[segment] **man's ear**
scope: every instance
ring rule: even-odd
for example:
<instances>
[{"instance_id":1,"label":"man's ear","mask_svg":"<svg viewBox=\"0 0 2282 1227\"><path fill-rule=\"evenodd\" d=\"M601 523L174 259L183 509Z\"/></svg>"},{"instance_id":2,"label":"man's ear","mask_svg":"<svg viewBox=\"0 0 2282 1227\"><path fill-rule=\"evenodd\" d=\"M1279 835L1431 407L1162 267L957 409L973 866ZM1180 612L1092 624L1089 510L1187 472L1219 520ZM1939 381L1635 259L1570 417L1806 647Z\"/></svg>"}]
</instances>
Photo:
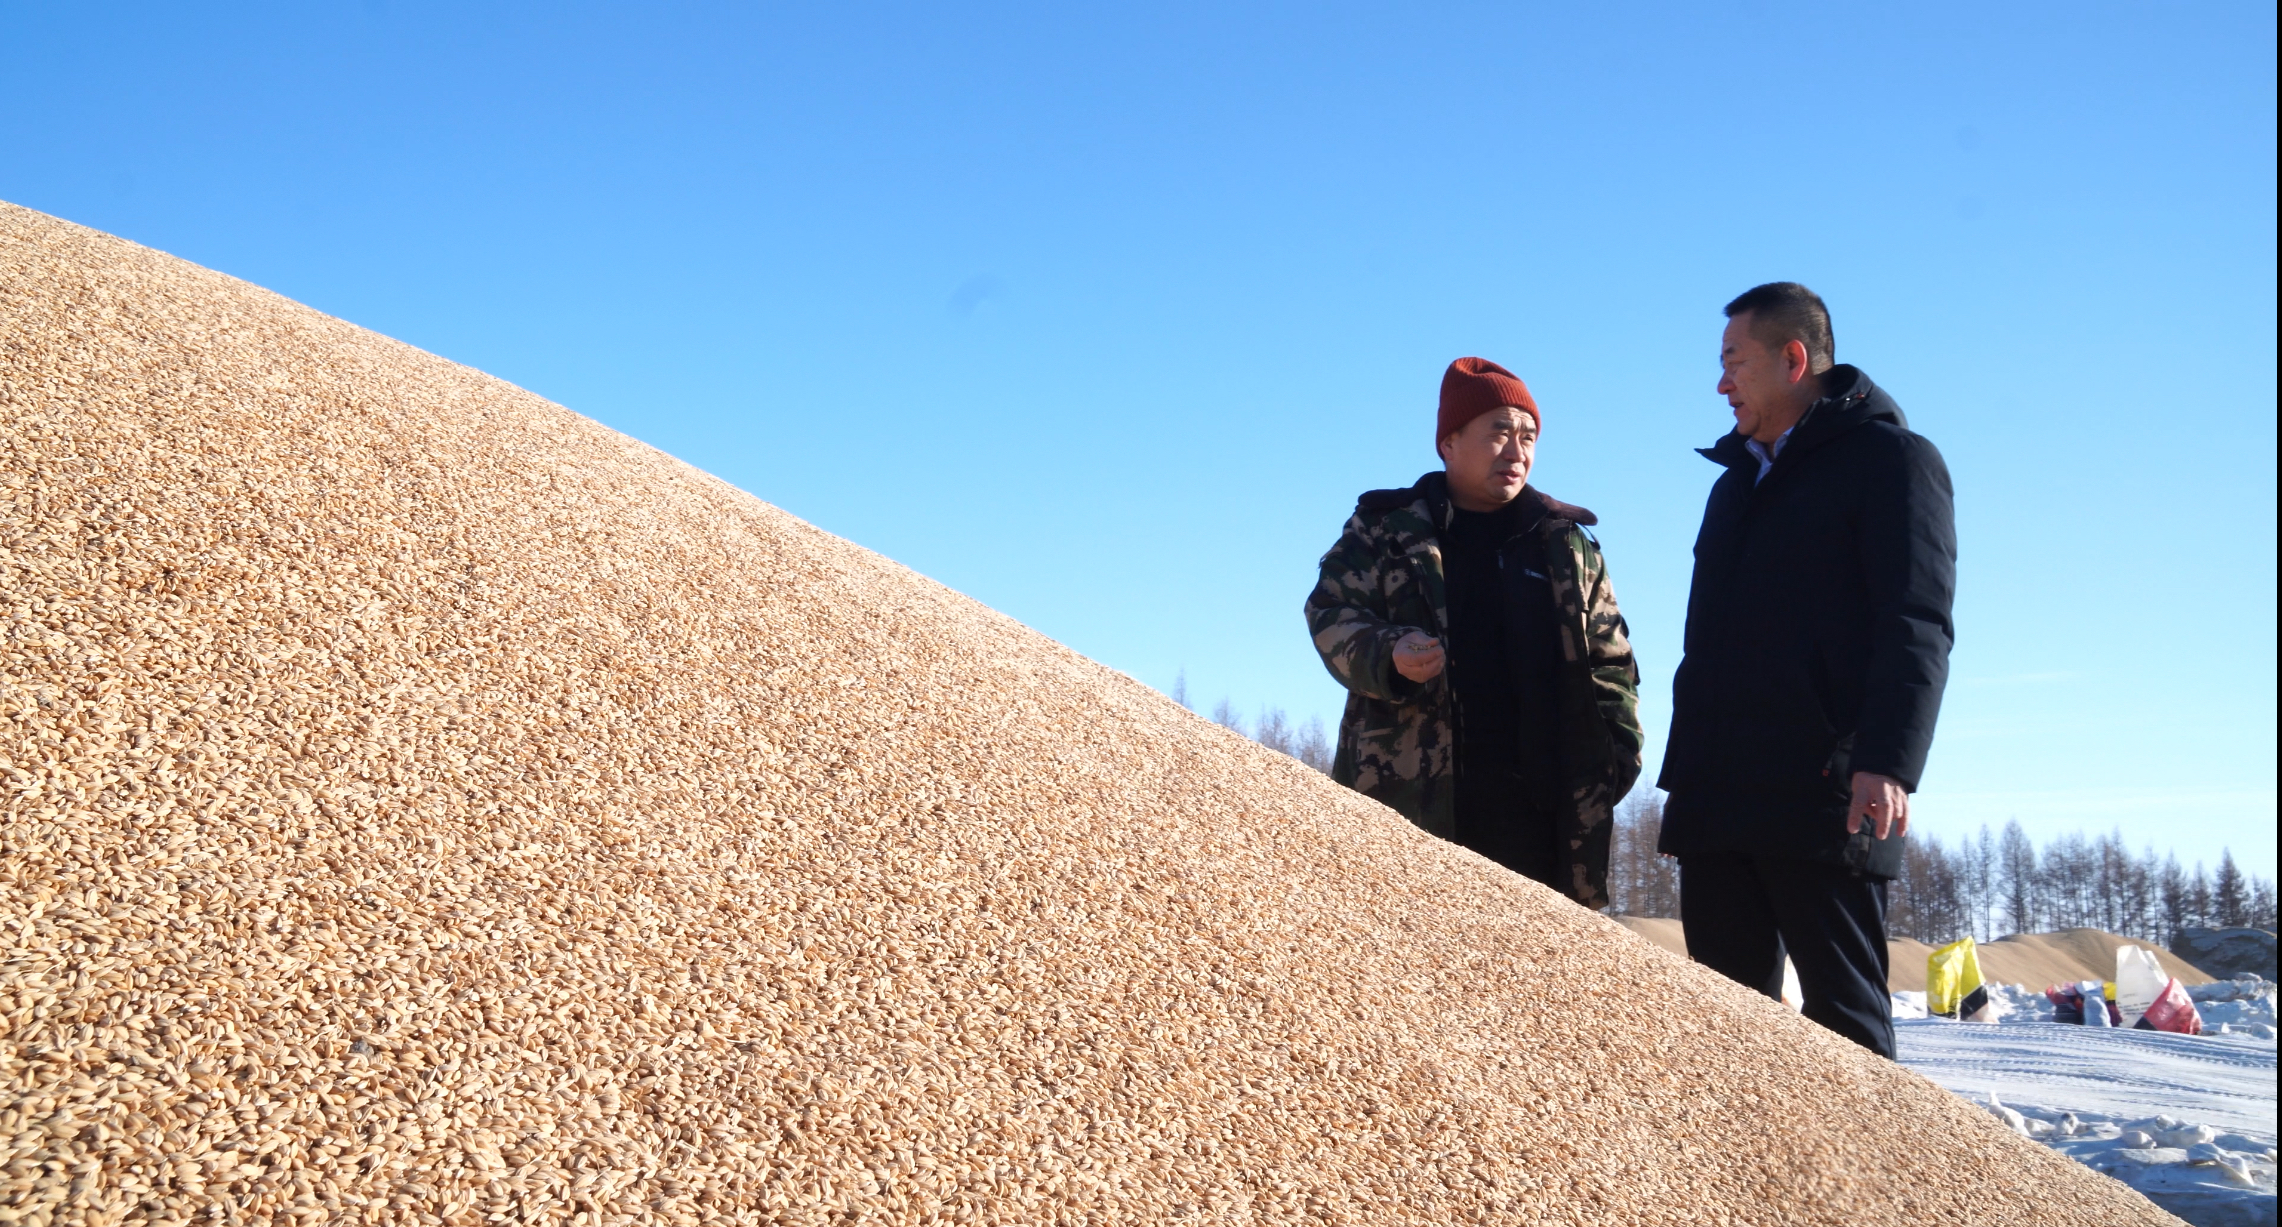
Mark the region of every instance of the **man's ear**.
<instances>
[{"instance_id":1,"label":"man's ear","mask_svg":"<svg viewBox=\"0 0 2282 1227\"><path fill-rule=\"evenodd\" d=\"M1794 383L1800 382L1812 374L1811 361L1802 341L1795 339L1786 343L1782 351L1786 372L1787 381Z\"/></svg>"},{"instance_id":2,"label":"man's ear","mask_svg":"<svg viewBox=\"0 0 2282 1227\"><path fill-rule=\"evenodd\" d=\"M1447 434L1438 438L1436 442L1436 451L1447 468L1449 462L1449 449L1454 435Z\"/></svg>"}]
</instances>

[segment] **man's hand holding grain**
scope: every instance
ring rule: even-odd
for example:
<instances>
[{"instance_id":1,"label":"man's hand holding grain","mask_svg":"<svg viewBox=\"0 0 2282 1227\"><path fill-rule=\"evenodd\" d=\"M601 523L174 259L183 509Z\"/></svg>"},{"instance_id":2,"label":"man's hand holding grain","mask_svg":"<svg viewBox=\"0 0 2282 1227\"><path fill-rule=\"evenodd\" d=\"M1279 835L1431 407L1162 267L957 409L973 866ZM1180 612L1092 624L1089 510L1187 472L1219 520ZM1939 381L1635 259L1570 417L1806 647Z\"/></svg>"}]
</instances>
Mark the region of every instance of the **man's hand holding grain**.
<instances>
[{"instance_id":1,"label":"man's hand holding grain","mask_svg":"<svg viewBox=\"0 0 2282 1227\"><path fill-rule=\"evenodd\" d=\"M1394 666L1403 677L1415 683L1425 683L1439 675L1444 667L1444 650L1438 639L1421 631L1412 630L1397 640L1394 650Z\"/></svg>"}]
</instances>

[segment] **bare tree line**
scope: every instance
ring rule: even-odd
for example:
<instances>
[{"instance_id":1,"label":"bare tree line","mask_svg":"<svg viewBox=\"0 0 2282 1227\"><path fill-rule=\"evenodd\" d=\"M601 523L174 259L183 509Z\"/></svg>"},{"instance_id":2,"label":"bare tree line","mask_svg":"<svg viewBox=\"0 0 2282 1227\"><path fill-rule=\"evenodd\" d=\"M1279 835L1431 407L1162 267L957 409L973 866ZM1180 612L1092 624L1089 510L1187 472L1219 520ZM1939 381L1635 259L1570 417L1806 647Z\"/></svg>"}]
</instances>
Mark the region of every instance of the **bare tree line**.
<instances>
[{"instance_id":1,"label":"bare tree line","mask_svg":"<svg viewBox=\"0 0 2282 1227\"><path fill-rule=\"evenodd\" d=\"M2039 848L2015 821L1995 835L1987 828L1950 846L1935 836L1913 835L1907 845L1902 875L1889 887L1889 933L1940 945L1967 934L1984 941L2008 934L2088 927L2168 946L2185 926L2276 928L2275 883L2242 872L2226 849L2214 873L2198 862L2191 869L2149 847L2134 853L2117 832L2091 838L2076 832L2054 838ZM1664 798L1652 789L1641 789L1621 807L1613 834L1609 888L1614 912L1663 917L1678 916L1678 865L1655 852Z\"/></svg>"},{"instance_id":2,"label":"bare tree line","mask_svg":"<svg viewBox=\"0 0 2282 1227\"><path fill-rule=\"evenodd\" d=\"M1294 723L1281 708L1264 705L1257 719L1248 723L1230 700L1223 697L1210 716L1216 722L1269 748L1288 755L1319 771L1329 774L1332 769L1334 750L1321 717L1312 717L1303 725ZM1191 708L1184 669L1176 678L1170 697L1182 706Z\"/></svg>"},{"instance_id":3,"label":"bare tree line","mask_svg":"<svg viewBox=\"0 0 2282 1227\"><path fill-rule=\"evenodd\" d=\"M1663 794L1644 786L1635 790L1620 806L1614 820L1607 885L1611 913L1653 917L1679 917L1678 862L1655 852L1663 813Z\"/></svg>"},{"instance_id":4,"label":"bare tree line","mask_svg":"<svg viewBox=\"0 0 2282 1227\"><path fill-rule=\"evenodd\" d=\"M2148 847L2134 854L2117 831L2094 838L2071 832L2037 847L2016 821L1994 836L1988 827L1951 845L1931 835L1913 835L1907 843L1902 873L1889 887L1888 928L1891 935L1940 944L1968 935L1984 941L2008 934L2090 927L2168 947L2185 926L2277 928L2275 883L2242 872L2226 849L2214 873L2198 862L2190 869ZM1614 913L1663 918L1679 916L1679 864L1656 853L1664 796L1644 787L1627 798L1615 818L1608 885ZM1335 752L1320 717L1296 725L1281 708L1267 706L1250 722L1224 697L1211 712L1213 721L1328 774ZM1189 707L1185 671L1177 680L1170 697Z\"/></svg>"}]
</instances>

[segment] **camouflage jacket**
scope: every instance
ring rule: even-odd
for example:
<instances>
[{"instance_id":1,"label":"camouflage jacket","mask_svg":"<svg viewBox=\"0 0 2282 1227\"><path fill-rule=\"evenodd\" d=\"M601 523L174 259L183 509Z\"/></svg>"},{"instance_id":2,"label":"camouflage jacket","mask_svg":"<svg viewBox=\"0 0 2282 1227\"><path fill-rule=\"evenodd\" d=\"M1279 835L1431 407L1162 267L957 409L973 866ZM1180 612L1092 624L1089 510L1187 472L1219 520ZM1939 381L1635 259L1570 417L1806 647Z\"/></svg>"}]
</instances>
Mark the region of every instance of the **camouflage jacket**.
<instances>
[{"instance_id":1,"label":"camouflage jacket","mask_svg":"<svg viewBox=\"0 0 2282 1227\"><path fill-rule=\"evenodd\" d=\"M1393 645L1406 633L1420 629L1450 645L1443 562L1437 534L1451 512L1443 473L1431 471L1410 488L1363 494L1339 541L1321 558L1319 579L1304 608L1314 644L1330 673L1350 692L1339 732L1333 778L1390 806L1443 839L1455 835L1456 714L1447 671L1422 685L1403 678L1392 666ZM1525 488L1520 497L1538 501L1545 513L1533 531L1542 535L1562 631L1561 755L1571 805L1560 817L1565 889L1586 907L1604 907L1611 813L1640 774L1643 733L1637 715L1638 672L1598 544L1583 528L1597 522L1593 514Z\"/></svg>"}]
</instances>

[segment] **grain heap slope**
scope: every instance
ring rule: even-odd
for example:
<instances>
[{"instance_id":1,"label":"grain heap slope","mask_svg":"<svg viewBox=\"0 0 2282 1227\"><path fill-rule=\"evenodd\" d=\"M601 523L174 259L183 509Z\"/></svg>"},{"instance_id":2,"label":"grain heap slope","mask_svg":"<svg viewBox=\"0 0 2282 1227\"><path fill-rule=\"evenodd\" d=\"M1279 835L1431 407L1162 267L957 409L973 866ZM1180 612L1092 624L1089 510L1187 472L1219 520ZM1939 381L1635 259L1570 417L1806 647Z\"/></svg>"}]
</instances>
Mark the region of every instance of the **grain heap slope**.
<instances>
[{"instance_id":1,"label":"grain heap slope","mask_svg":"<svg viewBox=\"0 0 2282 1227\"><path fill-rule=\"evenodd\" d=\"M0 760L6 770L0 1141L11 1150L0 1218L59 1221L983 1223L2025 1222L2060 1201L2075 1224L2165 1221L2136 1195L2004 1133L1984 1114L1239 738L965 598L530 394L182 261L28 211L0 205Z\"/></svg>"}]
</instances>

